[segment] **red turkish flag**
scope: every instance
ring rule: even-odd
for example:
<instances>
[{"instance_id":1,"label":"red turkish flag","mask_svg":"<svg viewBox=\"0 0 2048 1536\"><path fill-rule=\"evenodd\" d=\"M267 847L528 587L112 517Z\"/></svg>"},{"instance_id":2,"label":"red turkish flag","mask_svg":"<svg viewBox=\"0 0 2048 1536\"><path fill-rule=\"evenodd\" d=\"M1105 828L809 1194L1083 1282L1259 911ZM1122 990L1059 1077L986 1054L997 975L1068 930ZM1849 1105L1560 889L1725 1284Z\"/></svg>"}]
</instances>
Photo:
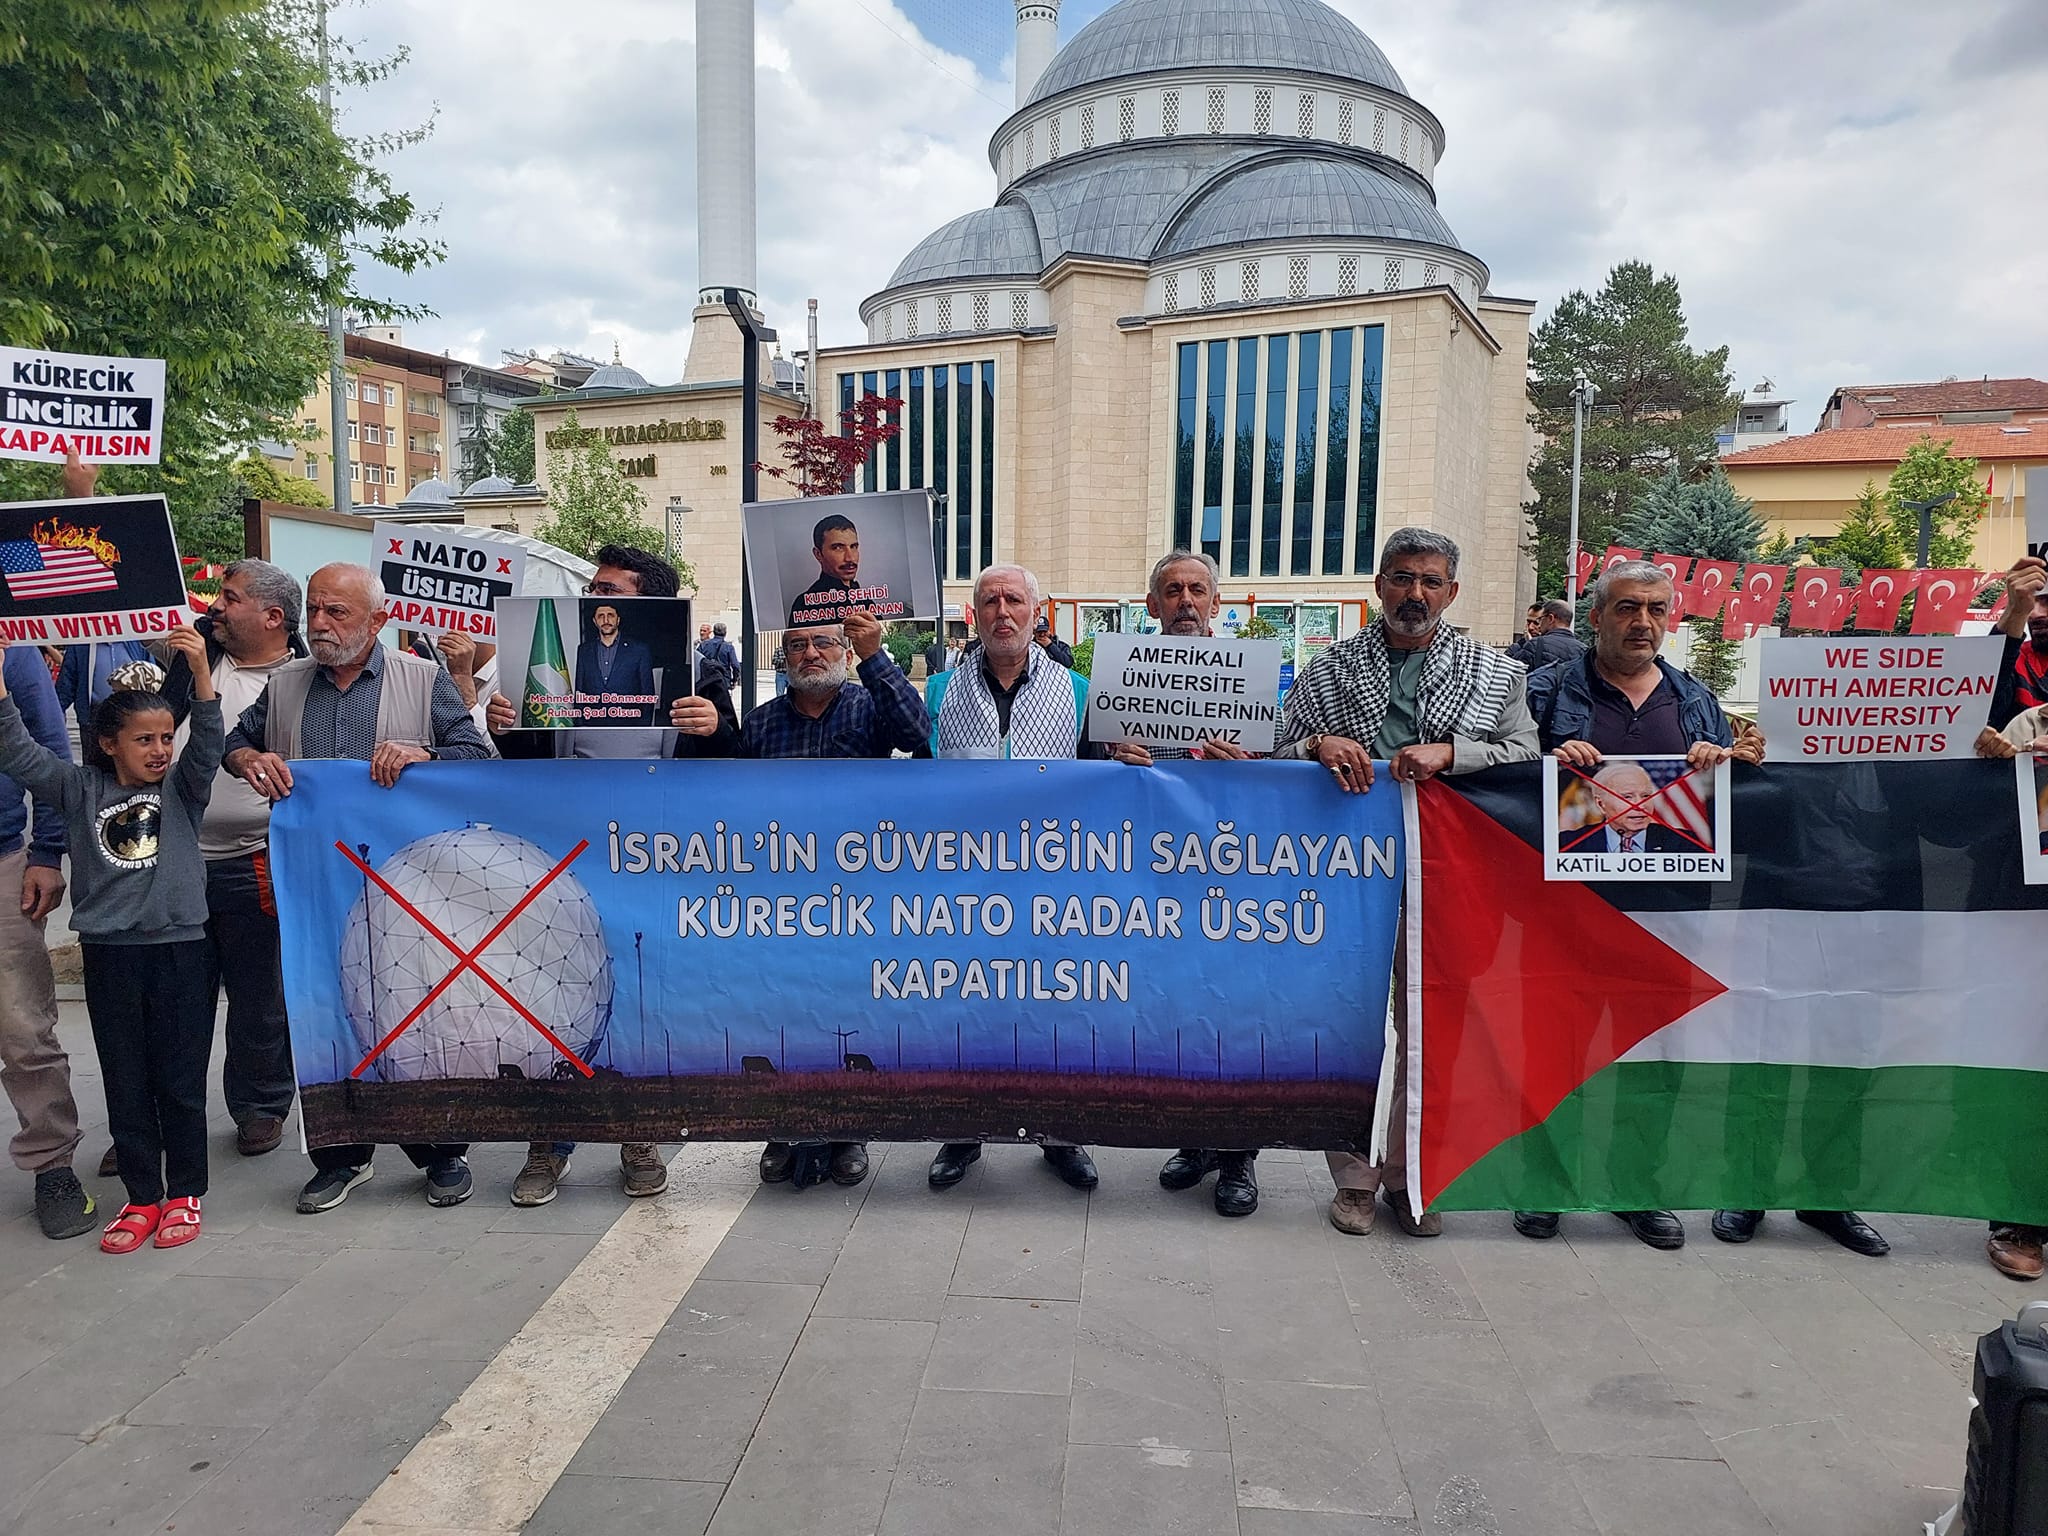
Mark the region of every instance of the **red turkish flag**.
<instances>
[{"instance_id":1,"label":"red turkish flag","mask_svg":"<svg viewBox=\"0 0 2048 1536\"><path fill-rule=\"evenodd\" d=\"M1721 612L1723 602L1740 590L1736 580L1742 568L1740 562L1703 560L1695 565L1692 579L1693 599L1688 605L1688 617L1710 619Z\"/></svg>"},{"instance_id":2,"label":"red turkish flag","mask_svg":"<svg viewBox=\"0 0 2048 1536\"><path fill-rule=\"evenodd\" d=\"M1986 573L1969 570L1921 570L1911 632L1916 635L1957 634L1976 594L1990 578Z\"/></svg>"},{"instance_id":3,"label":"red turkish flag","mask_svg":"<svg viewBox=\"0 0 2048 1536\"><path fill-rule=\"evenodd\" d=\"M1693 557L1660 553L1654 553L1647 557L1650 562L1666 572L1673 584L1674 591L1669 620L1674 624L1691 613L1695 597L1691 576Z\"/></svg>"},{"instance_id":4,"label":"red turkish flag","mask_svg":"<svg viewBox=\"0 0 2048 1536\"><path fill-rule=\"evenodd\" d=\"M1603 574L1615 565L1627 561L1641 560L1643 556L1640 550L1617 545L1609 545L1601 558L1600 571Z\"/></svg>"},{"instance_id":5,"label":"red turkish flag","mask_svg":"<svg viewBox=\"0 0 2048 1536\"><path fill-rule=\"evenodd\" d=\"M1723 638L1739 640L1747 638L1752 628L1773 622L1788 572L1787 566L1751 564L1744 570L1739 588L1731 592L1727 604L1723 630Z\"/></svg>"},{"instance_id":6,"label":"red turkish flag","mask_svg":"<svg viewBox=\"0 0 2048 1536\"><path fill-rule=\"evenodd\" d=\"M1839 629L1846 613L1848 596L1841 587L1841 571L1835 567L1814 566L1802 568L1792 582L1787 628L1833 633Z\"/></svg>"},{"instance_id":7,"label":"red turkish flag","mask_svg":"<svg viewBox=\"0 0 2048 1536\"><path fill-rule=\"evenodd\" d=\"M1580 549L1575 558L1575 574L1578 585L1581 589L1587 584L1591 577L1596 558L1590 550Z\"/></svg>"},{"instance_id":8,"label":"red turkish flag","mask_svg":"<svg viewBox=\"0 0 2048 1536\"><path fill-rule=\"evenodd\" d=\"M1855 625L1859 628L1888 633L1894 628L1899 610L1905 598L1914 590L1918 573L1911 570L1878 570L1866 569L1852 599Z\"/></svg>"}]
</instances>

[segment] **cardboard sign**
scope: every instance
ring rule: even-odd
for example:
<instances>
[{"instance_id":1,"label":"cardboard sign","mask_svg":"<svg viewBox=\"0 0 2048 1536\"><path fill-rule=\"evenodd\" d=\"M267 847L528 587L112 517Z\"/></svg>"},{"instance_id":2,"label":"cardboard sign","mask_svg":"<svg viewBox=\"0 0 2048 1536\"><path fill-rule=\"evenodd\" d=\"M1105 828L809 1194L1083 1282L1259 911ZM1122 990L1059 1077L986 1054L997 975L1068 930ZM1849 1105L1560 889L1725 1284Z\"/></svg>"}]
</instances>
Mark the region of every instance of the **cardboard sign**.
<instances>
[{"instance_id":1,"label":"cardboard sign","mask_svg":"<svg viewBox=\"0 0 2048 1536\"><path fill-rule=\"evenodd\" d=\"M161 455L165 384L164 361L64 353L0 346L0 458L61 463L73 447L83 462L103 464L157 463Z\"/></svg>"},{"instance_id":2,"label":"cardboard sign","mask_svg":"<svg viewBox=\"0 0 2048 1536\"><path fill-rule=\"evenodd\" d=\"M759 632L838 623L851 611L864 611L885 622L939 617L942 606L933 544L932 493L920 490L750 503L742 507L744 555L750 580L755 627Z\"/></svg>"},{"instance_id":3,"label":"cardboard sign","mask_svg":"<svg viewBox=\"0 0 2048 1536\"><path fill-rule=\"evenodd\" d=\"M379 576L390 600L391 624L425 634L460 633L495 644L498 637L493 610L499 600L521 593L526 552L507 542L434 528L380 521L373 526L372 547L377 552Z\"/></svg>"},{"instance_id":4,"label":"cardboard sign","mask_svg":"<svg viewBox=\"0 0 2048 1536\"><path fill-rule=\"evenodd\" d=\"M1683 756L1608 756L1592 767L1578 767L1547 755L1543 760L1544 845L1547 880L1654 881L1722 881L1730 878L1730 768L1726 760L1711 769L1694 769Z\"/></svg>"},{"instance_id":5,"label":"cardboard sign","mask_svg":"<svg viewBox=\"0 0 2048 1536\"><path fill-rule=\"evenodd\" d=\"M1818 637L1765 639L1761 649L1762 678L1758 717L1772 761L1898 760L1971 757L1976 736L1986 723L2003 653L2003 636L1927 639L1884 637L1838 639Z\"/></svg>"},{"instance_id":6,"label":"cardboard sign","mask_svg":"<svg viewBox=\"0 0 2048 1536\"><path fill-rule=\"evenodd\" d=\"M2023 880L2027 885L2048 885L2048 759L2023 750L2014 761L2018 799L2018 826L2022 855Z\"/></svg>"},{"instance_id":7,"label":"cardboard sign","mask_svg":"<svg viewBox=\"0 0 2048 1536\"><path fill-rule=\"evenodd\" d=\"M500 602L495 613L500 643L498 689L518 710L516 729L668 728L673 702L693 692L696 660L690 600L679 598L588 596L549 598L508 597Z\"/></svg>"},{"instance_id":8,"label":"cardboard sign","mask_svg":"<svg viewBox=\"0 0 2048 1536\"><path fill-rule=\"evenodd\" d=\"M1191 747L1210 739L1226 740L1254 752L1271 751L1277 724L1282 643L1274 640L1247 640L1190 636L1103 633L1096 635L1088 706L1090 739L1100 742L1131 742L1151 746Z\"/></svg>"},{"instance_id":9,"label":"cardboard sign","mask_svg":"<svg viewBox=\"0 0 2048 1536\"><path fill-rule=\"evenodd\" d=\"M99 640L156 638L192 618L166 499L158 494L118 497L64 499L0 505L0 634L9 639L62 647Z\"/></svg>"}]
</instances>

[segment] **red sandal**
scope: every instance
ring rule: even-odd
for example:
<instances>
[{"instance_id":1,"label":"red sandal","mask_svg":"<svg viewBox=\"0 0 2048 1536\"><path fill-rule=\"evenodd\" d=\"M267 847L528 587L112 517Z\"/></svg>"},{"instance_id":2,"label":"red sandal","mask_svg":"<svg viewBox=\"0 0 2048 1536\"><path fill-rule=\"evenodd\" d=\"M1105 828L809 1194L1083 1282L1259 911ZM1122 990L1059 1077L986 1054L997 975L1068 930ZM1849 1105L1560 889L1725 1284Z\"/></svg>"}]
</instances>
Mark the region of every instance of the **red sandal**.
<instances>
[{"instance_id":1,"label":"red sandal","mask_svg":"<svg viewBox=\"0 0 2048 1536\"><path fill-rule=\"evenodd\" d=\"M163 1212L158 1205L139 1205L131 1203L125 1205L115 1219L104 1228L100 1246L104 1253L119 1255L135 1252L157 1231Z\"/></svg>"},{"instance_id":2,"label":"red sandal","mask_svg":"<svg viewBox=\"0 0 2048 1536\"><path fill-rule=\"evenodd\" d=\"M155 1245L159 1248L172 1248L193 1241L201 1232L200 1201L198 1197L178 1197L167 1200L162 1209L160 1222L155 1235Z\"/></svg>"}]
</instances>

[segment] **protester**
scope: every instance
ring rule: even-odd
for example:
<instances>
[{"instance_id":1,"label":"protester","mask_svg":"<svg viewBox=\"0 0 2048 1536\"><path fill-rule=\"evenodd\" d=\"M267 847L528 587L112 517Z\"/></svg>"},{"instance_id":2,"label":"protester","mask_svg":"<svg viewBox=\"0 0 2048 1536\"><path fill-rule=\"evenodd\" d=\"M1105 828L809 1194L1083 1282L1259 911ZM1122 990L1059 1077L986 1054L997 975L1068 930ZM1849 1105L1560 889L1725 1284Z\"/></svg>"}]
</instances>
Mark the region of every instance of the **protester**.
<instances>
[{"instance_id":1,"label":"protester","mask_svg":"<svg viewBox=\"0 0 2048 1536\"><path fill-rule=\"evenodd\" d=\"M2019 646L2012 664L2014 676L2014 705L2022 711L2048 706L2048 591L2037 586L2030 592L2008 591L2009 611L2025 612L2025 642Z\"/></svg>"},{"instance_id":2,"label":"protester","mask_svg":"<svg viewBox=\"0 0 2048 1536\"><path fill-rule=\"evenodd\" d=\"M1167 635L1210 636L1220 607L1220 572L1212 556L1179 548L1155 561L1148 580L1147 610ZM1160 1168L1159 1183L1171 1192L1192 1188L1211 1172L1218 1173L1212 1201L1219 1215L1245 1217L1257 1210L1256 1149L1181 1148ZM1110 748L1113 760L1141 767L1168 760L1244 761L1254 756L1242 747L1220 738L1210 738L1191 748L1125 742Z\"/></svg>"},{"instance_id":3,"label":"protester","mask_svg":"<svg viewBox=\"0 0 2048 1536\"><path fill-rule=\"evenodd\" d=\"M1525 619L1525 628L1524 641L1535 638L1542 631L1542 619L1543 603L1539 602L1530 604ZM1511 656L1522 642L1516 642L1516 645L1509 648Z\"/></svg>"},{"instance_id":4,"label":"protester","mask_svg":"<svg viewBox=\"0 0 2048 1536\"><path fill-rule=\"evenodd\" d=\"M207 1179L205 1082L214 1018L198 830L222 752L222 720L210 676L195 677L190 740L173 767L175 721L162 696L117 689L95 709L83 766L33 738L14 700L0 687L0 770L61 811L74 849L72 923L80 936L87 1004L127 1203L101 1235L103 1252L128 1254L153 1237L157 1247L177 1247L198 1237ZM168 636L172 650L189 661L204 660L204 639L187 625Z\"/></svg>"},{"instance_id":5,"label":"protester","mask_svg":"<svg viewBox=\"0 0 2048 1536\"><path fill-rule=\"evenodd\" d=\"M316 570L306 588L306 636L312 655L277 665L260 695L228 736L225 763L229 770L272 804L292 792L291 759L341 758L366 760L374 783L393 788L406 767L435 758L476 759L494 756L490 743L476 729L453 682L440 666L381 645L378 635L389 618L388 600L376 576L363 566L336 564ZM312 1150L316 1172L299 1194L297 1210L310 1215L334 1208L373 1173L371 1145L349 1145ZM434 1206L453 1206L468 1198L474 1188L463 1145L408 1144L401 1149L426 1175L426 1200Z\"/></svg>"},{"instance_id":6,"label":"protester","mask_svg":"<svg viewBox=\"0 0 2048 1536\"><path fill-rule=\"evenodd\" d=\"M727 625L722 620L710 626L700 626L700 636L696 649L700 658L698 678L715 680L729 691L737 688L740 681L741 660L737 651L727 637Z\"/></svg>"},{"instance_id":7,"label":"protester","mask_svg":"<svg viewBox=\"0 0 2048 1536\"><path fill-rule=\"evenodd\" d=\"M982 644L962 665L927 681L924 702L931 723L929 749L934 757L1056 760L1101 755L1086 746L1087 680L1054 660L1044 646L1033 643L1031 621L1042 597L1036 575L1019 565L994 565L979 573L973 587L974 626ZM1097 1169L1084 1147L1047 1141L1041 1148L1048 1164L1071 1187L1087 1190L1098 1184ZM933 1190L955 1186L982 1154L979 1141L945 1143L930 1166L928 1181Z\"/></svg>"},{"instance_id":8,"label":"protester","mask_svg":"<svg viewBox=\"0 0 2048 1536\"><path fill-rule=\"evenodd\" d=\"M63 814L56 800L40 797L31 802L24 780L0 771L0 1078L20 1122L9 1148L16 1167L34 1176L34 1205L39 1227L49 1239L79 1236L93 1227L96 1204L71 1167L81 1135L78 1109L72 1092L68 1058L59 1041L55 980L44 933L46 918L62 904L66 886L61 867L66 844ZM54 758L70 763L69 739L49 669L35 649L17 645L0 654L0 687L29 736Z\"/></svg>"},{"instance_id":9,"label":"protester","mask_svg":"<svg viewBox=\"0 0 2048 1536\"><path fill-rule=\"evenodd\" d=\"M55 685L60 706L75 715L82 743L90 733L92 713L107 695L130 680L116 675L132 667L157 665L147 649L139 641L114 639L67 646Z\"/></svg>"},{"instance_id":10,"label":"protester","mask_svg":"<svg viewBox=\"0 0 2048 1536\"><path fill-rule=\"evenodd\" d=\"M671 703L666 725L545 731L516 729L517 709L502 692L491 694L486 711L487 723L500 753L509 760L558 757L651 760L678 756L683 739L677 729L683 719L695 717L684 706L707 701L737 738L728 685L702 667L697 684L699 699L691 698L684 678L683 696ZM585 596L675 598L680 594L680 577L674 566L661 556L631 546L608 545L597 550L594 574L585 589ZM533 1142L511 1191L511 1203L524 1207L542 1206L555 1198L576 1146L574 1142ZM627 1196L637 1198L657 1196L668 1188L667 1166L654 1143L634 1141L620 1146L621 1182ZM699 648L717 642L709 626L700 626ZM677 692L676 681L664 679L664 694Z\"/></svg>"},{"instance_id":11,"label":"protester","mask_svg":"<svg viewBox=\"0 0 2048 1536\"><path fill-rule=\"evenodd\" d=\"M1526 639L1508 647L1508 655L1524 664L1531 672L1554 662L1573 661L1584 654L1586 646L1573 634L1574 610L1570 603L1562 599L1552 599L1537 605L1532 611L1537 627Z\"/></svg>"},{"instance_id":12,"label":"protester","mask_svg":"<svg viewBox=\"0 0 2048 1536\"><path fill-rule=\"evenodd\" d=\"M1036 620L1033 629L1033 638L1058 665L1072 669L1075 659L1073 651L1064 641L1052 633L1048 619L1041 614Z\"/></svg>"},{"instance_id":13,"label":"protester","mask_svg":"<svg viewBox=\"0 0 2048 1536\"><path fill-rule=\"evenodd\" d=\"M1386 760L1396 781L1418 782L1442 773L1460 774L1537 756L1536 730L1524 697L1524 668L1500 652L1460 635L1441 618L1458 593L1459 546L1443 534L1409 526L1390 533L1381 551L1374 587L1381 604L1377 618L1357 634L1328 647L1310 663L1287 695L1275 758L1319 761L1345 792L1365 793L1374 781L1374 758ZM1408 1086L1406 944L1396 944L1393 988L1395 1077L1389 1142L1382 1167L1350 1152L1330 1151L1326 1158L1337 1189L1328 1213L1332 1225L1350 1235L1365 1235L1373 1226L1375 1192L1381 1193L1404 1233L1432 1237L1442 1229L1434 1211L1416 1219L1408 1209L1405 1135Z\"/></svg>"},{"instance_id":14,"label":"protester","mask_svg":"<svg viewBox=\"0 0 2048 1536\"><path fill-rule=\"evenodd\" d=\"M756 759L889 759L897 751L919 756L927 752L925 704L881 642L881 623L866 612L850 611L841 624L819 625L788 631L782 644L791 668L788 694L763 703L748 714L736 744L724 731L724 720L709 699L693 698L679 702L675 717L684 736L702 745L705 755L732 755ZM759 1170L762 1183L812 1182L803 1149L783 1141L769 1141L761 1156ZM824 1148L832 1181L843 1186L857 1185L869 1172L869 1158L865 1141L832 1141ZM848 678L848 651L856 658L858 682Z\"/></svg>"},{"instance_id":15,"label":"protester","mask_svg":"<svg viewBox=\"0 0 2048 1536\"><path fill-rule=\"evenodd\" d=\"M467 635L451 631L437 637L433 645L480 733L488 732L488 702L499 689L498 646L491 642L479 642Z\"/></svg>"},{"instance_id":16,"label":"protester","mask_svg":"<svg viewBox=\"0 0 2048 1536\"><path fill-rule=\"evenodd\" d=\"M1608 852L1678 851L1675 836L1647 808L1655 786L1639 764L1602 762L1609 755L1686 757L1697 768L1710 769L1727 757L1760 764L1764 750L1763 735L1750 729L1739 739L1713 691L1662 660L1660 653L1670 622L1673 588L1668 574L1650 562L1638 561L1614 564L1592 584L1590 618L1596 639L1590 652L1573 640L1575 655L1532 672L1528 682L1529 709L1537 722L1540 748L1574 769L1591 775L1608 821L1599 848ZM1647 1246L1668 1250L1683 1247L1686 1232L1676 1214L1663 1209L1613 1212ZM1557 1212L1516 1211L1512 1223L1523 1236L1542 1241L1555 1236L1560 1226Z\"/></svg>"}]
</instances>

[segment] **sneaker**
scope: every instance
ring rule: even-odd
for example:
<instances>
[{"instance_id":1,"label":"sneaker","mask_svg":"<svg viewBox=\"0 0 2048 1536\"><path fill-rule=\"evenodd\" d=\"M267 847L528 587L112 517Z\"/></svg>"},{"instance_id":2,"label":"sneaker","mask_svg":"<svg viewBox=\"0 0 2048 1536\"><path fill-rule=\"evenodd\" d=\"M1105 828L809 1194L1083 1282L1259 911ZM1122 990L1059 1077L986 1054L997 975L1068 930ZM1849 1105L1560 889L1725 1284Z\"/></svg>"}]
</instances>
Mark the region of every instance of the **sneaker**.
<instances>
[{"instance_id":1,"label":"sneaker","mask_svg":"<svg viewBox=\"0 0 2048 1536\"><path fill-rule=\"evenodd\" d=\"M1328 1215L1331 1226L1350 1235L1363 1236L1372 1232L1376 1213L1375 1196L1372 1190L1339 1188L1329 1206Z\"/></svg>"},{"instance_id":2,"label":"sneaker","mask_svg":"<svg viewBox=\"0 0 2048 1536\"><path fill-rule=\"evenodd\" d=\"M569 1167L570 1155L555 1154L547 1143L530 1144L528 1156L513 1185L510 1198L513 1206L534 1207L546 1204L557 1196L559 1182Z\"/></svg>"},{"instance_id":3,"label":"sneaker","mask_svg":"<svg viewBox=\"0 0 2048 1536\"><path fill-rule=\"evenodd\" d=\"M283 1138L284 1122L280 1117L263 1115L253 1117L237 1127L236 1142L238 1154L247 1157L259 1156L278 1148Z\"/></svg>"},{"instance_id":4,"label":"sneaker","mask_svg":"<svg viewBox=\"0 0 2048 1536\"><path fill-rule=\"evenodd\" d=\"M36 1175L34 1203L39 1226L47 1238L58 1240L81 1235L94 1227L95 1200L83 1188L72 1169L68 1167L45 1169Z\"/></svg>"},{"instance_id":5,"label":"sneaker","mask_svg":"<svg viewBox=\"0 0 2048 1536\"><path fill-rule=\"evenodd\" d=\"M2040 1278L2044 1268L2042 1243L2027 1231L2009 1226L2002 1226L1994 1229L1987 1242L1987 1253L1993 1265L2003 1274L2015 1280L2030 1281Z\"/></svg>"},{"instance_id":6,"label":"sneaker","mask_svg":"<svg viewBox=\"0 0 2048 1536\"><path fill-rule=\"evenodd\" d=\"M629 1197L643 1198L661 1195L668 1187L668 1170L653 1143L626 1143L619 1148L623 1187Z\"/></svg>"},{"instance_id":7,"label":"sneaker","mask_svg":"<svg viewBox=\"0 0 2048 1536\"><path fill-rule=\"evenodd\" d=\"M318 1172L302 1189L297 1200L297 1211L302 1214L315 1214L327 1211L343 1203L351 1190L373 1176L373 1165L365 1164L360 1167L331 1169Z\"/></svg>"},{"instance_id":8,"label":"sneaker","mask_svg":"<svg viewBox=\"0 0 2048 1536\"><path fill-rule=\"evenodd\" d=\"M458 1156L434 1163L426 1171L426 1199L429 1204L438 1207L451 1207L466 1201L473 1192L473 1180L466 1159Z\"/></svg>"}]
</instances>

